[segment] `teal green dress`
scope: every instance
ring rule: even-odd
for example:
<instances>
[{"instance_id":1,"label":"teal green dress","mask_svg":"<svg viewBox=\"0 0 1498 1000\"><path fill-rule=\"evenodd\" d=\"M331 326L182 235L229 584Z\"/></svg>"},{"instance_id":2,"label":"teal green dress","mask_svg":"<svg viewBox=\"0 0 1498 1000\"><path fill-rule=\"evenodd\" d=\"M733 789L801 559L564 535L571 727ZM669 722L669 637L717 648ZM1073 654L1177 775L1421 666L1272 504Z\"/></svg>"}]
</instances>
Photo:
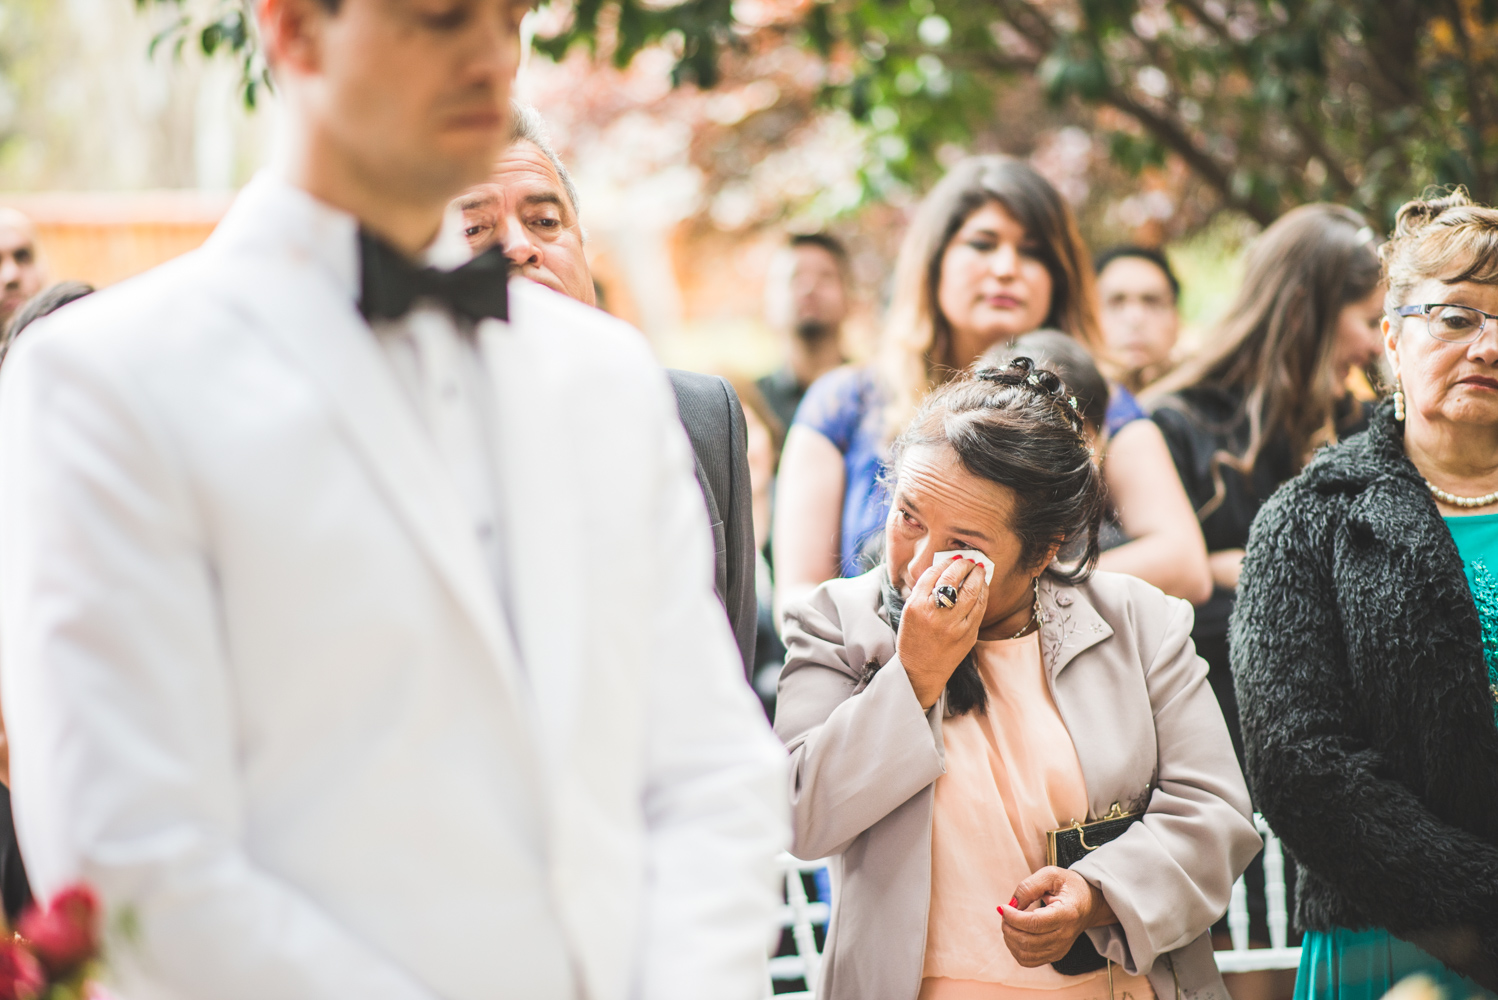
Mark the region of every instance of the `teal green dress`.
<instances>
[{"instance_id":1,"label":"teal green dress","mask_svg":"<svg viewBox=\"0 0 1498 1000\"><path fill-rule=\"evenodd\" d=\"M1494 997L1472 981L1453 972L1431 955L1379 928L1358 930L1335 928L1329 931L1310 931L1305 934L1293 1000L1378 1000L1403 977L1419 973L1436 982L1451 1000L1463 1000L1471 996ZM1456 544L1479 615L1489 683L1498 699L1498 514L1444 518ZM1498 700L1494 701L1495 722L1498 722Z\"/></svg>"}]
</instances>

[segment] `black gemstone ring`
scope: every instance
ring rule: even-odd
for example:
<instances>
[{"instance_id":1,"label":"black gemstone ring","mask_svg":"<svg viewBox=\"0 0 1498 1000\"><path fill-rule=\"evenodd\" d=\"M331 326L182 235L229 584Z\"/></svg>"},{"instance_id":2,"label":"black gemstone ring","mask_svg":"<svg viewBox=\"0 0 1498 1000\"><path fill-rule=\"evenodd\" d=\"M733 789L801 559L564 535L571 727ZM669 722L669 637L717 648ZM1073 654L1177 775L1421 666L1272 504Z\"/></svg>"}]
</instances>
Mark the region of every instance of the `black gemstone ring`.
<instances>
[{"instance_id":1,"label":"black gemstone ring","mask_svg":"<svg viewBox=\"0 0 1498 1000\"><path fill-rule=\"evenodd\" d=\"M934 590L933 599L937 606L944 609L949 609L955 606L958 593L955 587L948 585L941 585Z\"/></svg>"}]
</instances>

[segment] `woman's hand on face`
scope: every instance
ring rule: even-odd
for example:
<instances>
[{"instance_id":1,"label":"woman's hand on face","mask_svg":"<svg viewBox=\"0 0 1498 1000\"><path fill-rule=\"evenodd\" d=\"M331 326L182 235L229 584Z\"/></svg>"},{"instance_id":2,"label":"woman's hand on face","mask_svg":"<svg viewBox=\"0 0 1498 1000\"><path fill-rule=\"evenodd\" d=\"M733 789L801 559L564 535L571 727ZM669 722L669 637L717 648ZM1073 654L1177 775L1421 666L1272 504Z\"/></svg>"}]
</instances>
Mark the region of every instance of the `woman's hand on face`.
<instances>
[{"instance_id":1,"label":"woman's hand on face","mask_svg":"<svg viewBox=\"0 0 1498 1000\"><path fill-rule=\"evenodd\" d=\"M1041 869L1017 886L1012 904L999 907L1003 920L1003 932L1006 944L1020 966L1033 968L1057 961L1066 955L1079 936L1088 929L1116 922L1116 917L1100 890L1074 871L1052 866ZM1025 909L1037 902L1044 904L1035 910Z\"/></svg>"},{"instance_id":2,"label":"woman's hand on face","mask_svg":"<svg viewBox=\"0 0 1498 1000\"><path fill-rule=\"evenodd\" d=\"M936 703L949 678L975 644L988 603L988 587L983 566L958 556L927 568L916 582L902 612L897 644L898 654L922 708L926 710ZM933 595L940 586L950 586L958 591L954 607L942 608L935 603Z\"/></svg>"}]
</instances>

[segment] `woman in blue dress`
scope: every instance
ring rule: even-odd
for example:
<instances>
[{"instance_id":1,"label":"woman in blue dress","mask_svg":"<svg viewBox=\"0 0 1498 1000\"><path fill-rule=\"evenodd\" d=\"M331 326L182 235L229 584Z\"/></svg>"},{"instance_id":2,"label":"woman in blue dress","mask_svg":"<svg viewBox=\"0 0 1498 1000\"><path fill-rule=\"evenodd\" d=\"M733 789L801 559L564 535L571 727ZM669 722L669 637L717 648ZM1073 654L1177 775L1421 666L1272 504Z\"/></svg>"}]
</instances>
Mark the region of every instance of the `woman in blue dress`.
<instances>
[{"instance_id":1,"label":"woman in blue dress","mask_svg":"<svg viewBox=\"0 0 1498 1000\"><path fill-rule=\"evenodd\" d=\"M1296 1000L1376 1000L1405 975L1423 973L1460 999L1498 988L1498 210L1475 206L1460 192L1437 200L1411 202L1400 209L1395 236L1381 250L1388 290L1382 329L1395 392L1375 409L1369 429L1325 450L1261 509L1250 534L1229 638L1250 782L1257 805L1298 864L1297 922L1305 931Z\"/></svg>"},{"instance_id":2,"label":"woman in blue dress","mask_svg":"<svg viewBox=\"0 0 1498 1000\"><path fill-rule=\"evenodd\" d=\"M1054 187L1025 162L1004 156L980 156L958 163L923 201L903 241L894 275L894 292L878 357L872 365L836 369L809 387L788 435L779 470L773 540L779 606L833 577L857 575L880 560L867 549L880 538L889 506L880 480L888 447L930 390L973 363L990 348L1045 326L1060 329L1097 353L1101 344L1092 267L1073 215ZM1174 595L1199 603L1211 594L1211 582L1204 541L1162 435L1127 391L1115 384L1108 410L1103 472L1127 542L1103 554L1099 568L1136 575Z\"/></svg>"}]
</instances>

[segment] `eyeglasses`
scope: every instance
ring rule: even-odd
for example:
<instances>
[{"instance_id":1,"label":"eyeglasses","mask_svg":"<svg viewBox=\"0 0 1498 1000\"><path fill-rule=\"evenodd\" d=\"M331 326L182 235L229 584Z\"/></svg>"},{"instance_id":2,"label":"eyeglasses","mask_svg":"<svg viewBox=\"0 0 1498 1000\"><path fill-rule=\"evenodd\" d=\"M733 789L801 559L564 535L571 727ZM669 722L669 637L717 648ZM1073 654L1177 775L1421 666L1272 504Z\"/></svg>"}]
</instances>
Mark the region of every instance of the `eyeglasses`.
<instances>
[{"instance_id":1,"label":"eyeglasses","mask_svg":"<svg viewBox=\"0 0 1498 1000\"><path fill-rule=\"evenodd\" d=\"M1397 313L1400 317L1423 316L1426 321L1427 332L1435 340L1457 344L1469 344L1480 338L1489 319L1498 320L1498 316L1471 307L1451 304L1437 303L1433 304L1398 306Z\"/></svg>"}]
</instances>

